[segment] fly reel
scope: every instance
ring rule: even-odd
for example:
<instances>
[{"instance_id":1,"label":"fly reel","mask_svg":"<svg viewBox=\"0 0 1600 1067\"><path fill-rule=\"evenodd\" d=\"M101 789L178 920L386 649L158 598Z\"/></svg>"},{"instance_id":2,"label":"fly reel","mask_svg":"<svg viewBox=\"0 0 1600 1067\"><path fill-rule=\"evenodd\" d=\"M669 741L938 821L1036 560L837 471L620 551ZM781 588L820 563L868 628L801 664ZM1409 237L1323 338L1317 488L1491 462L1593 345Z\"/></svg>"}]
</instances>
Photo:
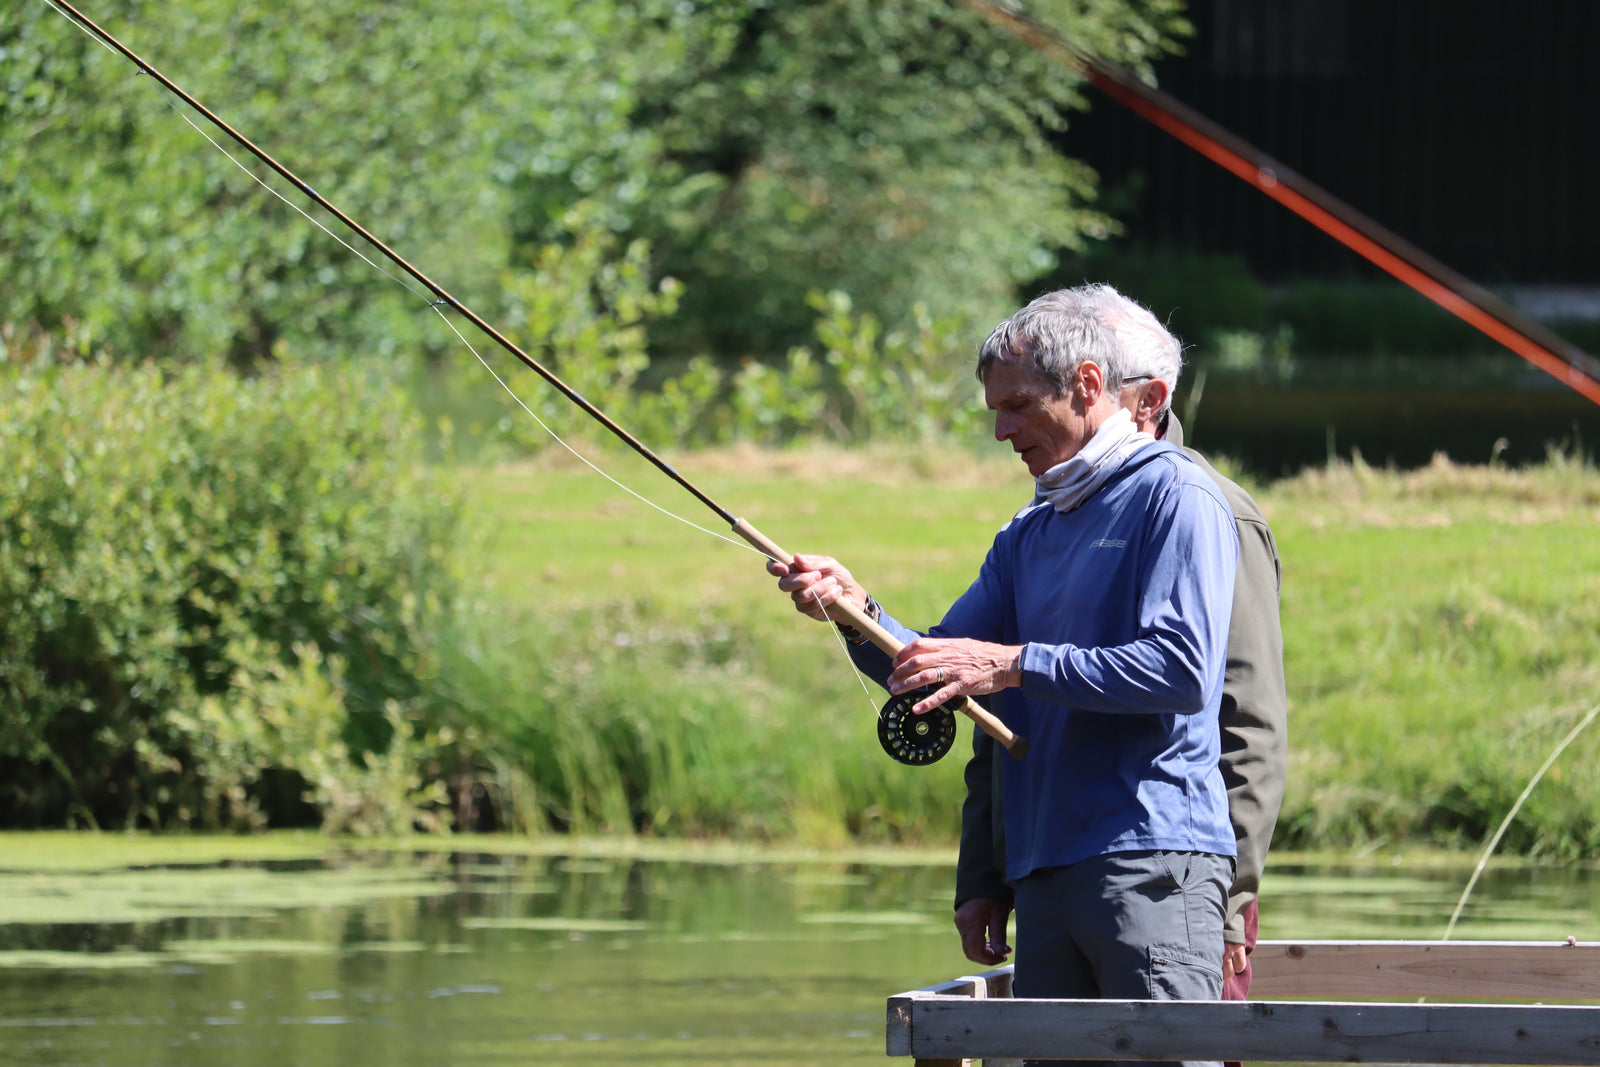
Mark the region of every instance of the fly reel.
<instances>
[{"instance_id":1,"label":"fly reel","mask_svg":"<svg viewBox=\"0 0 1600 1067\"><path fill-rule=\"evenodd\" d=\"M961 707L961 698L956 698L921 715L912 713L911 708L933 690L930 686L892 696L884 706L878 718L878 736L884 751L894 760L903 764L917 766L930 764L942 758L952 747L956 734L955 709Z\"/></svg>"}]
</instances>

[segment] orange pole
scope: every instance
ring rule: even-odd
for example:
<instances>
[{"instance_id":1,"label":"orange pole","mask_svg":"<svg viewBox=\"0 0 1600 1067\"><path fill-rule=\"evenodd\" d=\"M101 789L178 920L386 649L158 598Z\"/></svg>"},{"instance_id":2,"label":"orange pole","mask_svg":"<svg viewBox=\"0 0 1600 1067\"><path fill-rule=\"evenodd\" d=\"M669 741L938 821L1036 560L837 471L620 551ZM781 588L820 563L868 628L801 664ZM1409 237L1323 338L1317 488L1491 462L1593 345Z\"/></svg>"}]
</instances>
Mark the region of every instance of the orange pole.
<instances>
[{"instance_id":1,"label":"orange pole","mask_svg":"<svg viewBox=\"0 0 1600 1067\"><path fill-rule=\"evenodd\" d=\"M1595 403L1600 405L1600 362L1359 212L1197 112L1119 68L1070 44L1054 30L1015 8L989 0L964 0L966 6L1040 53L1083 74L1100 91L1259 190L1383 270Z\"/></svg>"}]
</instances>

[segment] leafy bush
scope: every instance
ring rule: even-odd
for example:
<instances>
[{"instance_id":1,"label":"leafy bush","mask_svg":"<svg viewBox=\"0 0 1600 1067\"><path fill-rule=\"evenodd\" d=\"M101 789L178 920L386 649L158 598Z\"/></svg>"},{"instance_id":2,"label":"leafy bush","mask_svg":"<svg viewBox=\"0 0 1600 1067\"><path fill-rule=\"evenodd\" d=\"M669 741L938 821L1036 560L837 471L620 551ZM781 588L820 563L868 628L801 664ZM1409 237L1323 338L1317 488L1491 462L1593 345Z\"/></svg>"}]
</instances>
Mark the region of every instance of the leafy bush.
<instances>
[{"instance_id":1,"label":"leafy bush","mask_svg":"<svg viewBox=\"0 0 1600 1067\"><path fill-rule=\"evenodd\" d=\"M420 469L416 427L398 395L356 372L329 367L288 367L250 381L204 366L170 370L36 358L13 337L0 406L0 723L0 770L9 822L144 826L245 825L292 814L301 798L272 793L269 770L305 784L325 819L342 827L373 826L372 811L413 812L425 790L414 774L427 740L415 738L406 722L417 713L435 661L425 636L456 596L450 554L457 527L457 501Z\"/></svg>"}]
</instances>

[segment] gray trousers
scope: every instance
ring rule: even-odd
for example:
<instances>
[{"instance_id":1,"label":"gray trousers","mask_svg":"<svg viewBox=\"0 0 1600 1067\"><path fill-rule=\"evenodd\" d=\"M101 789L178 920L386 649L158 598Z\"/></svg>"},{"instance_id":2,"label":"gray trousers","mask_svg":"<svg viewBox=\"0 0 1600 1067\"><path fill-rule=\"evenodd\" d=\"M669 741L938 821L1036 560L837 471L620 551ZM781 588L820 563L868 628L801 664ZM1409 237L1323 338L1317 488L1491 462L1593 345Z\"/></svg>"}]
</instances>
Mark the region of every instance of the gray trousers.
<instances>
[{"instance_id":1,"label":"gray trousers","mask_svg":"<svg viewBox=\"0 0 1600 1067\"><path fill-rule=\"evenodd\" d=\"M1234 865L1232 858L1205 853L1157 851L1110 853L1062 867L1039 869L1019 881L1014 892L1017 933L1013 994L1019 998L1217 1000L1221 997L1224 916ZM1077 1061L1080 1065L1107 1061Z\"/></svg>"}]
</instances>

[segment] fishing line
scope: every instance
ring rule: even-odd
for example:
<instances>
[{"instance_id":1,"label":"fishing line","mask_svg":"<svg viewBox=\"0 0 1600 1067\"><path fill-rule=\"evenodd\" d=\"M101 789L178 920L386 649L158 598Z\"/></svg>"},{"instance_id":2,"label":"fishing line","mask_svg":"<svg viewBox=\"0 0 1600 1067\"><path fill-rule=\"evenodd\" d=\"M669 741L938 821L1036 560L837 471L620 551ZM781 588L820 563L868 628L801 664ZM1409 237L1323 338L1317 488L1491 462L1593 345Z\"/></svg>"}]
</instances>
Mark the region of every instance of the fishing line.
<instances>
[{"instance_id":1,"label":"fishing line","mask_svg":"<svg viewBox=\"0 0 1600 1067\"><path fill-rule=\"evenodd\" d=\"M646 497L607 472L575 449L527 404L441 309L446 300L434 299L362 252L285 196L230 152L176 104L158 83L157 90L163 102L188 125L262 188L367 264L420 299L439 317L512 400L556 443L602 478L656 511L695 530L757 555L766 555L754 546L702 526ZM876 706L865 678L849 657L849 647L835 626L834 636L875 715L881 718L883 713ZM48 6L76 28L113 55L122 58L118 52L61 9L53 0L45 0ZM147 73L143 67L136 70L136 77Z\"/></svg>"},{"instance_id":2,"label":"fishing line","mask_svg":"<svg viewBox=\"0 0 1600 1067\"><path fill-rule=\"evenodd\" d=\"M372 267L402 286L429 305L433 303L426 294L370 258L279 192L229 152L186 114L157 86L157 90L163 101L186 123L260 186Z\"/></svg>"},{"instance_id":3,"label":"fishing line","mask_svg":"<svg viewBox=\"0 0 1600 1067\"><path fill-rule=\"evenodd\" d=\"M569 400L728 522L754 544L748 527L565 382L453 296L277 160L255 144L65 0L45 0L58 13L64 10L82 29L89 31L157 82L333 216L440 300L459 312L486 335L541 376Z\"/></svg>"},{"instance_id":4,"label":"fishing line","mask_svg":"<svg viewBox=\"0 0 1600 1067\"><path fill-rule=\"evenodd\" d=\"M1600 704L1596 704L1555 748L1524 789L1486 846L1468 883L1450 918L1443 940L1448 940L1467 901L1494 850L1522 806L1538 783L1565 749L1600 713Z\"/></svg>"},{"instance_id":5,"label":"fishing line","mask_svg":"<svg viewBox=\"0 0 1600 1067\"><path fill-rule=\"evenodd\" d=\"M95 35L64 11L52 0L43 0L48 6L87 37L119 59L125 58L105 41ZM144 74L143 70L138 70L136 74Z\"/></svg>"},{"instance_id":6,"label":"fishing line","mask_svg":"<svg viewBox=\"0 0 1600 1067\"><path fill-rule=\"evenodd\" d=\"M597 474L631 496L666 516L707 535L758 555L763 554L753 546L702 526L664 507L623 483L577 451L522 400L440 308L441 300L430 299L429 295L372 259L281 193L230 152L178 106L157 84L157 92L163 102L189 126L262 188L367 264L417 297L436 313L516 404L530 416L555 442ZM45 0L48 6L113 55L121 58L120 54L80 25L51 0ZM136 76L145 74L143 69L136 71Z\"/></svg>"},{"instance_id":7,"label":"fishing line","mask_svg":"<svg viewBox=\"0 0 1600 1067\"><path fill-rule=\"evenodd\" d=\"M869 707L873 709L875 713L881 720L883 713L878 707L865 677L855 665L854 660L850 657L848 644L838 626L832 627L835 639L861 686ZM813 589L811 595L821 608L820 594Z\"/></svg>"},{"instance_id":8,"label":"fishing line","mask_svg":"<svg viewBox=\"0 0 1600 1067\"><path fill-rule=\"evenodd\" d=\"M753 546L705 527L653 501L607 472L573 447L530 407L440 308L442 301L430 299L428 295L369 257L269 184L190 118L158 85L157 90L163 102L189 126L262 188L367 264L423 301L455 335L508 396L556 443L595 473L622 491L665 516L737 548L759 555L764 555ZM848 646L838 628L833 628L836 641L847 659L869 705L880 716L865 678L850 659ZM119 54L85 30L58 8L52 0L45 0L50 7L114 56Z\"/></svg>"},{"instance_id":9,"label":"fishing line","mask_svg":"<svg viewBox=\"0 0 1600 1067\"><path fill-rule=\"evenodd\" d=\"M664 514L694 528L738 544L667 510L626 486L577 453L516 395L438 307L449 306L647 461L723 519L751 547L770 560L785 562L794 557L745 520L737 517L551 371L296 175L65 0L44 0L55 11L131 63L179 99L339 221L431 293L436 298L427 302L518 404L558 443L620 488ZM1013 757L1020 758L1028 751L1028 742L968 696L946 703L945 714L955 707L1006 748ZM904 643L851 602L839 601L830 608L887 655L894 656ZM244 167L202 130L203 136L272 193L338 240L331 232ZM905 762L902 753L889 744L880 716L880 740L890 755ZM362 260L376 267L367 257L351 247ZM926 735L929 727L919 724L917 731ZM951 728L948 723L940 727L947 734ZM198 127L180 110L191 126Z\"/></svg>"},{"instance_id":10,"label":"fishing line","mask_svg":"<svg viewBox=\"0 0 1600 1067\"><path fill-rule=\"evenodd\" d=\"M555 442L605 480L662 514L696 530L755 554L765 556L753 546L702 526L669 510L637 492L602 469L567 443L531 408L520 397L441 310L438 301L433 301L428 305L454 333L485 369L520 408L528 414Z\"/></svg>"}]
</instances>

